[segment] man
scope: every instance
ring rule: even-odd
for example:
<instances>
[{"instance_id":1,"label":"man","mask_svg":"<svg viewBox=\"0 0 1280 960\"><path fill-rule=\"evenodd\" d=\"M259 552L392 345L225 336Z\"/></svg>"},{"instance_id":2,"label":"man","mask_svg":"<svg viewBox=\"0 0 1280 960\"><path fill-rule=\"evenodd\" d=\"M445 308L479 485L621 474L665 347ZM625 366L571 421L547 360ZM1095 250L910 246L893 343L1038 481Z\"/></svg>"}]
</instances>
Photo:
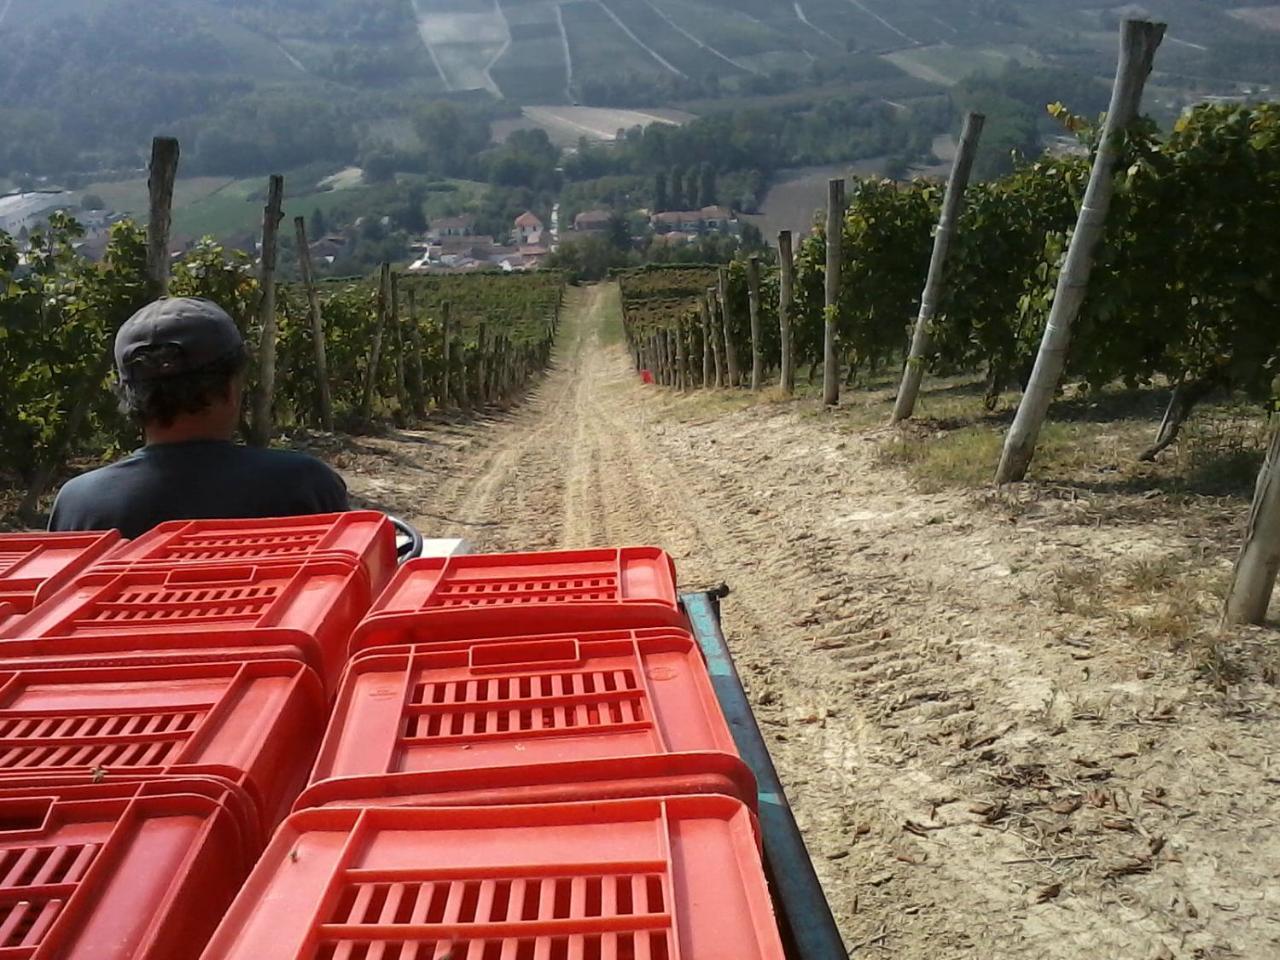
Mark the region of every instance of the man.
<instances>
[{"instance_id":1,"label":"man","mask_svg":"<svg viewBox=\"0 0 1280 960\"><path fill-rule=\"evenodd\" d=\"M121 408L143 428L145 446L122 460L70 480L58 494L48 528L55 531L114 529L133 539L164 520L283 516L345 511L349 508L345 484L339 475L319 460L301 453L243 447L233 442L239 421L248 357L243 340L231 316L209 300L175 297L150 303L122 325L116 337L114 351Z\"/></svg>"}]
</instances>

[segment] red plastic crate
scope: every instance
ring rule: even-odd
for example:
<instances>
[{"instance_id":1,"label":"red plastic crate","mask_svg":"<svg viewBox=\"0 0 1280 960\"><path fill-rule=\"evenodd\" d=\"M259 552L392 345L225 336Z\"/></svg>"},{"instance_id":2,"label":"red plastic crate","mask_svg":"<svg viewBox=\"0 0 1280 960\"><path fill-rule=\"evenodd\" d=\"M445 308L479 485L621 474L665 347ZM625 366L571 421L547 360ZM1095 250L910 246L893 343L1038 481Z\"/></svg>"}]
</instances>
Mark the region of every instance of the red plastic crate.
<instances>
[{"instance_id":1,"label":"red plastic crate","mask_svg":"<svg viewBox=\"0 0 1280 960\"><path fill-rule=\"evenodd\" d=\"M245 837L229 794L233 788L211 779L195 778L112 785L64 786L53 784L24 791L0 790L0 958L7 960L189 960L199 954L254 862L255 851Z\"/></svg>"},{"instance_id":2,"label":"red plastic crate","mask_svg":"<svg viewBox=\"0 0 1280 960\"><path fill-rule=\"evenodd\" d=\"M185 566L172 569L133 569L117 572L88 572L32 612L0 629L0 670L71 665L123 665L164 662L289 658L302 660L318 671L331 690L345 665L348 637L370 601L365 575L348 564L330 559L293 564L275 563L250 566Z\"/></svg>"},{"instance_id":3,"label":"red plastic crate","mask_svg":"<svg viewBox=\"0 0 1280 960\"><path fill-rule=\"evenodd\" d=\"M317 809L296 813L281 827L203 954L204 960L491 960L782 960L784 955L758 854L752 815L740 802L723 796L683 797L509 807Z\"/></svg>"},{"instance_id":4,"label":"red plastic crate","mask_svg":"<svg viewBox=\"0 0 1280 960\"><path fill-rule=\"evenodd\" d=\"M0 631L2 631L7 624L18 618L19 614L17 610L13 605L6 603L0 603Z\"/></svg>"},{"instance_id":5,"label":"red plastic crate","mask_svg":"<svg viewBox=\"0 0 1280 960\"><path fill-rule=\"evenodd\" d=\"M120 533L113 531L74 533L0 533L0 604L9 603L18 612L27 612L115 547L121 542Z\"/></svg>"},{"instance_id":6,"label":"red plastic crate","mask_svg":"<svg viewBox=\"0 0 1280 960\"><path fill-rule=\"evenodd\" d=\"M675 567L667 553L652 546L522 554L465 555L414 560L402 566L352 638L351 653L395 641L406 619L420 621L422 635L436 641L521 636L578 630L655 627L685 627L686 620L677 600Z\"/></svg>"},{"instance_id":7,"label":"red plastic crate","mask_svg":"<svg viewBox=\"0 0 1280 960\"><path fill-rule=\"evenodd\" d=\"M382 648L361 654L347 668L319 758L297 807L410 797L422 804L510 804L685 793L728 793L755 807L755 780L738 755L695 642L682 631L671 630L644 640L613 634L584 634L579 638L525 638L503 643L477 644L468 650L442 651L432 647Z\"/></svg>"},{"instance_id":8,"label":"red plastic crate","mask_svg":"<svg viewBox=\"0 0 1280 960\"><path fill-rule=\"evenodd\" d=\"M180 520L162 523L135 540L120 545L97 565L98 570L141 566L227 563L237 565L281 561L297 562L319 558L341 559L362 567L368 576L373 597L387 585L396 568L395 531L385 514L373 511L355 511L346 513L259 519Z\"/></svg>"},{"instance_id":9,"label":"red plastic crate","mask_svg":"<svg viewBox=\"0 0 1280 960\"><path fill-rule=\"evenodd\" d=\"M287 813L304 784L323 731L327 705L320 682L311 669L295 660L20 671L0 674L0 789L12 778L67 778L81 782L173 776L208 775L221 777L243 788L253 803L254 818L265 837Z\"/></svg>"}]
</instances>

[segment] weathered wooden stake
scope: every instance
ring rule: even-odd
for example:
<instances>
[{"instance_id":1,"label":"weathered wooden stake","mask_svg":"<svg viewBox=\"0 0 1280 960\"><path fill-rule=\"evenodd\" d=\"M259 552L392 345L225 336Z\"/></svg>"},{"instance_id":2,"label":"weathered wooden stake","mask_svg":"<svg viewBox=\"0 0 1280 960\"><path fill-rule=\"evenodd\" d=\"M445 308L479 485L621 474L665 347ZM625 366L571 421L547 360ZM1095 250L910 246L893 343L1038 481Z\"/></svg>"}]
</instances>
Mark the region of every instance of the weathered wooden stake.
<instances>
[{"instance_id":1,"label":"weathered wooden stake","mask_svg":"<svg viewBox=\"0 0 1280 960\"><path fill-rule=\"evenodd\" d=\"M761 389L763 381L763 349L760 310L759 271L759 255L751 254L747 262L747 270L750 328L752 357L751 390L756 391Z\"/></svg>"},{"instance_id":2,"label":"weathered wooden stake","mask_svg":"<svg viewBox=\"0 0 1280 960\"><path fill-rule=\"evenodd\" d=\"M487 351L488 347L487 340L487 329L485 323L480 323L478 327L477 368L477 392L482 406L488 402L490 398L487 392Z\"/></svg>"},{"instance_id":3,"label":"weathered wooden stake","mask_svg":"<svg viewBox=\"0 0 1280 960\"><path fill-rule=\"evenodd\" d=\"M844 212L845 206L845 183L842 178L829 180L826 231L826 269L825 282L823 402L827 405L838 405L840 388L840 375L837 336L837 316L840 282Z\"/></svg>"},{"instance_id":4,"label":"weathered wooden stake","mask_svg":"<svg viewBox=\"0 0 1280 960\"><path fill-rule=\"evenodd\" d=\"M1121 30L1120 53L1111 102L1077 222L1058 281L1055 296L1032 373L1005 442L996 477L997 484L1023 480L1033 457L1036 444L1065 367L1072 326L1086 295L1096 249L1103 236L1106 218L1114 191L1114 173L1121 155L1123 136L1137 115L1146 81L1165 31L1165 25L1137 20L1125 20Z\"/></svg>"},{"instance_id":5,"label":"weathered wooden stake","mask_svg":"<svg viewBox=\"0 0 1280 960\"><path fill-rule=\"evenodd\" d=\"M373 404L381 358L381 350L390 298L390 263L382 263L377 297L375 325L364 386L361 408L361 418L367 422L371 420Z\"/></svg>"},{"instance_id":6,"label":"weathered wooden stake","mask_svg":"<svg viewBox=\"0 0 1280 960\"><path fill-rule=\"evenodd\" d=\"M1280 566L1280 426L1273 431L1265 460L1259 472L1242 547L1236 562L1224 612L1224 622L1262 624L1265 619Z\"/></svg>"},{"instance_id":7,"label":"weathered wooden stake","mask_svg":"<svg viewBox=\"0 0 1280 960\"><path fill-rule=\"evenodd\" d=\"M892 416L892 423L912 417L923 377L926 358L932 347L932 325L936 317L944 288L945 264L963 207L963 202L985 118L982 114L970 112L965 119L957 152L953 164L935 236L930 265L913 334L909 353Z\"/></svg>"},{"instance_id":8,"label":"weathered wooden stake","mask_svg":"<svg viewBox=\"0 0 1280 960\"><path fill-rule=\"evenodd\" d=\"M779 317L781 344L780 373L780 388L788 397L794 393L795 379L794 344L791 321L791 316L794 294L794 257L791 231L785 230L779 233L780 290Z\"/></svg>"},{"instance_id":9,"label":"weathered wooden stake","mask_svg":"<svg viewBox=\"0 0 1280 960\"><path fill-rule=\"evenodd\" d=\"M714 386L719 389L726 385L727 375L721 355L723 336L720 318L718 316L714 287L708 289L704 299L709 318L710 336L713 356L714 378Z\"/></svg>"},{"instance_id":10,"label":"weathered wooden stake","mask_svg":"<svg viewBox=\"0 0 1280 960\"><path fill-rule=\"evenodd\" d=\"M149 197L149 213L147 231L148 252L147 261L148 293L151 299L167 296L170 276L170 258L169 243L173 194L180 155L179 141L173 138L157 137L153 139L148 181Z\"/></svg>"},{"instance_id":11,"label":"weathered wooden stake","mask_svg":"<svg viewBox=\"0 0 1280 960\"><path fill-rule=\"evenodd\" d=\"M688 370L686 360L685 335L685 326L683 318L678 318L676 322L675 335L675 342L678 386L681 391L685 391L689 388L688 377Z\"/></svg>"},{"instance_id":12,"label":"weathered wooden stake","mask_svg":"<svg viewBox=\"0 0 1280 960\"><path fill-rule=\"evenodd\" d=\"M393 333L395 353L395 368L397 399L397 416L402 423L406 421L410 410L407 379L405 338L400 309L399 275L392 272L390 278L391 285L390 302L390 325Z\"/></svg>"},{"instance_id":13,"label":"weathered wooden stake","mask_svg":"<svg viewBox=\"0 0 1280 960\"><path fill-rule=\"evenodd\" d=\"M260 281L260 333L258 381L250 439L255 446L266 446L273 432L274 392L276 370L277 326L275 311L275 276L277 261L277 242L279 225L283 218L283 201L284 177L272 174L269 181L268 199L264 209Z\"/></svg>"},{"instance_id":14,"label":"weathered wooden stake","mask_svg":"<svg viewBox=\"0 0 1280 960\"><path fill-rule=\"evenodd\" d=\"M318 381L319 417L321 425L326 431L333 431L334 425L331 392L327 364L326 342L321 305L314 279L313 267L304 217L295 217L295 237L298 249L299 269L308 300L316 364L316 373Z\"/></svg>"},{"instance_id":15,"label":"weathered wooden stake","mask_svg":"<svg viewBox=\"0 0 1280 960\"><path fill-rule=\"evenodd\" d=\"M718 280L716 293L721 319L721 329L724 341L727 372L726 386L737 387L741 382L736 343L731 329L733 323L728 292L728 270L722 267L718 272Z\"/></svg>"},{"instance_id":16,"label":"weathered wooden stake","mask_svg":"<svg viewBox=\"0 0 1280 960\"><path fill-rule=\"evenodd\" d=\"M441 384L438 405L441 408L447 407L450 401L451 330L451 306L449 301L443 301L440 307L442 336L442 367Z\"/></svg>"},{"instance_id":17,"label":"weathered wooden stake","mask_svg":"<svg viewBox=\"0 0 1280 960\"><path fill-rule=\"evenodd\" d=\"M705 390L712 387L716 378L713 372L713 347L709 312L705 298L700 298L699 305L702 342L702 385Z\"/></svg>"},{"instance_id":18,"label":"weathered wooden stake","mask_svg":"<svg viewBox=\"0 0 1280 960\"><path fill-rule=\"evenodd\" d=\"M412 367L413 375L411 386L411 393L414 416L420 419L426 415L426 384L423 355L423 347L416 300L416 288L411 284L408 288L408 311L409 337L413 363Z\"/></svg>"}]
</instances>

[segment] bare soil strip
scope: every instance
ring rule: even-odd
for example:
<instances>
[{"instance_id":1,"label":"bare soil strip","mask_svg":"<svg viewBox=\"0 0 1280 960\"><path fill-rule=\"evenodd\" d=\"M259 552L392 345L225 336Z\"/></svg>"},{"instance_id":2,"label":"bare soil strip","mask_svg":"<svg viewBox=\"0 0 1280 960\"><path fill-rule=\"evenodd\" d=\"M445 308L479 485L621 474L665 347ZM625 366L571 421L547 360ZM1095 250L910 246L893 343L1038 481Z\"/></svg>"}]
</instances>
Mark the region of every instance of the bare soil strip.
<instances>
[{"instance_id":1,"label":"bare soil strip","mask_svg":"<svg viewBox=\"0 0 1280 960\"><path fill-rule=\"evenodd\" d=\"M1277 691L1258 680L1218 690L1197 674L1191 653L1141 633L1152 611L1114 612L1100 598L1125 588L1160 558L1206 555L1205 530L1195 519L1157 511L1117 527L1086 501L1048 498L1016 505L984 494L917 492L902 471L877 461L874 434L801 403L736 404L642 386L609 331L618 311L616 287L573 289L555 365L525 403L508 412L348 443L330 452L359 498L412 517L428 536L466 536L479 550L535 549L649 541L670 549L688 588L728 581L725 620L730 640L847 942L856 954L906 958L1265 958L1280 955L1280 768L1275 763Z\"/></svg>"}]
</instances>

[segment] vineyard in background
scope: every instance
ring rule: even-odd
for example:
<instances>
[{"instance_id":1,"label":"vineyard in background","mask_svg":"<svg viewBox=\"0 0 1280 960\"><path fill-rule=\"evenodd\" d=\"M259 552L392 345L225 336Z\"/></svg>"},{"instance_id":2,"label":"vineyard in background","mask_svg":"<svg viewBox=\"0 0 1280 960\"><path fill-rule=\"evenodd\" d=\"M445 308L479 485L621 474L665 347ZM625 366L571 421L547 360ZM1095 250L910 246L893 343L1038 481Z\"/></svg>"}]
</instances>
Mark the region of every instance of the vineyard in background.
<instances>
[{"instance_id":1,"label":"vineyard in background","mask_svg":"<svg viewBox=\"0 0 1280 960\"><path fill-rule=\"evenodd\" d=\"M1066 373L1082 385L1172 386L1175 394L1161 442L1167 444L1196 401L1216 389L1236 390L1255 400L1270 400L1280 356L1280 103L1249 106L1203 106L1184 117L1167 137L1142 124L1127 135L1113 203L1083 309L1074 326ZM854 181L842 221L842 264L834 311L826 310L826 236L821 227L797 245L789 299L782 295L782 268L762 264L738 261L723 269L656 269L620 274L628 339L636 364L673 386L750 386L753 361L759 354L763 386L779 378L784 314L798 365L811 382L822 364L825 320L834 319L839 365L846 385L906 358L944 192L936 182ZM969 187L946 267L946 282L925 362L932 374L982 373L989 409L1005 388L1026 385L1053 302L1058 279L1090 171L1090 156L1044 156L1003 178ZM1099 131L1056 106L1053 112L1094 149Z\"/></svg>"},{"instance_id":2,"label":"vineyard in background","mask_svg":"<svg viewBox=\"0 0 1280 960\"><path fill-rule=\"evenodd\" d=\"M276 284L276 374L271 406L273 424L318 427L328 419L345 429L360 429L379 419L405 424L435 408L478 405L511 399L548 360L559 317L564 283L557 273L439 276L395 275L385 266L380 277L320 282L313 287L324 333L327 376L320 377L308 284ZM39 493L70 458L104 456L136 445L139 433L116 409L108 356L116 328L157 292L148 275L147 237L144 229L128 221L116 226L102 264L86 262L72 248L82 231L72 218L54 214L47 229L33 234L21 267L16 242L0 232L0 448L5 449L8 481ZM204 241L171 267L170 295L206 297L225 307L241 326L255 361L262 354L261 270L249 255ZM327 419L322 405L322 383L329 388L331 411ZM250 396L260 389L257 363L251 369Z\"/></svg>"}]
</instances>

